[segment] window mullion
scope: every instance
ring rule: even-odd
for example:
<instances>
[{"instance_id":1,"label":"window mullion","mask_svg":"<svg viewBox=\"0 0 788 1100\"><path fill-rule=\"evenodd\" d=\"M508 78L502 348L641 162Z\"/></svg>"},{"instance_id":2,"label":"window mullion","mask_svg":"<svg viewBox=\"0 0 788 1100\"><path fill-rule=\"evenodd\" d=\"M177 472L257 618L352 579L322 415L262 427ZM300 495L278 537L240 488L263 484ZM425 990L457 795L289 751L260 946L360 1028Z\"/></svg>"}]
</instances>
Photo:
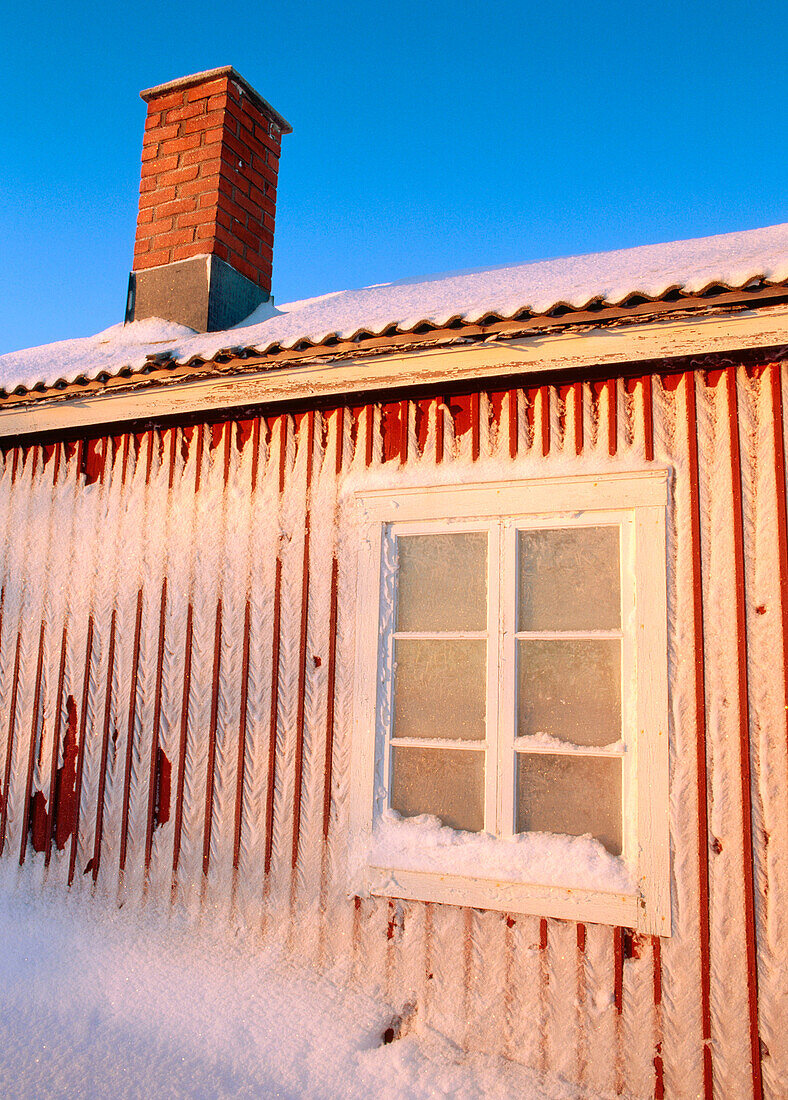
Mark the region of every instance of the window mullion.
<instances>
[{"instance_id":1,"label":"window mullion","mask_svg":"<svg viewBox=\"0 0 788 1100\"><path fill-rule=\"evenodd\" d=\"M513 521L503 521L499 526L500 534L499 561L500 592L499 627L497 648L499 696L498 737L498 835L511 836L514 829L514 769L516 765L514 749L516 709L516 531Z\"/></svg>"},{"instance_id":2,"label":"window mullion","mask_svg":"<svg viewBox=\"0 0 788 1100\"><path fill-rule=\"evenodd\" d=\"M488 529L487 589L488 593L487 624L487 653L486 740L487 744L485 766L485 827L487 831L495 833L498 827L498 771L497 767L498 751L499 694L498 675L498 641L500 605L499 558L500 535L499 524L493 522Z\"/></svg>"}]
</instances>

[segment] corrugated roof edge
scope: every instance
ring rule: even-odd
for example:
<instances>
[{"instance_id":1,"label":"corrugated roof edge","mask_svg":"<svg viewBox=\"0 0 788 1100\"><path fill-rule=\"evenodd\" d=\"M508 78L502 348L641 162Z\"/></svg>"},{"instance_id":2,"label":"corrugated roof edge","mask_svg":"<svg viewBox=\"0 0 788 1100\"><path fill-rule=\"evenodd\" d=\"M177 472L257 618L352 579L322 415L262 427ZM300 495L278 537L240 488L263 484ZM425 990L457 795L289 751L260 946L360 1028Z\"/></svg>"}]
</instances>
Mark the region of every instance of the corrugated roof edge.
<instances>
[{"instance_id":1,"label":"corrugated roof edge","mask_svg":"<svg viewBox=\"0 0 788 1100\"><path fill-rule=\"evenodd\" d=\"M122 325L99 335L0 355L0 396L36 394L35 401L71 385L162 370L238 362L258 357L278 362L319 354L324 347L332 354L385 354L399 349L404 340L431 342L519 335L518 326L542 330L546 326L635 321L656 314L666 317L673 311L753 307L785 300L788 283L788 224L743 232L617 251L398 282L331 294L288 304L264 318L253 315L230 331L200 334L151 321L167 330L153 335Z\"/></svg>"},{"instance_id":2,"label":"corrugated roof edge","mask_svg":"<svg viewBox=\"0 0 788 1100\"><path fill-rule=\"evenodd\" d=\"M550 318L557 309L564 311L555 320L562 328L573 324L573 314L582 318L581 324L589 324L589 305L603 309L628 308L626 301L612 302L593 299L581 308L560 302L544 314L534 314L524 310L508 317L491 311L477 321L469 321L459 314L439 324L423 320L406 327L389 325L379 332L361 328L349 337L335 332L327 333L321 342L312 343L305 337L286 343L275 341L264 344L234 344L221 347L208 357L198 354L179 357L167 351L146 353L143 360L130 360L110 372L82 373L58 379L50 385L40 382L30 386L19 385L10 391L0 387L0 400L34 393L39 400L74 386L82 387L97 382L104 383L123 376L127 381L154 371L169 372L192 365L204 367L214 363L226 367L234 360L238 362L295 351L303 358L311 351L318 355L327 347L333 352L337 344L357 343L359 352L364 352L364 340L391 340L391 349L381 346L367 350L366 355L401 351L395 344L395 338L422 334L427 342L430 333L450 333L454 340L462 339L464 333L488 328L490 335L505 339L506 332L496 332L493 326L525 320L517 315L528 313L533 320ZM720 294L740 292L739 306L764 304L764 291L785 289L786 294L779 297L781 301L788 296L788 281L775 282L759 277L760 287L752 287L752 278L741 288L712 282L701 292L683 293L680 287L672 287L661 296L632 303L632 316L617 317L617 321L645 321L664 316L668 320L672 314L650 313L644 306L669 301L679 312L691 302L696 303L712 290L716 293L707 299L710 308L716 303ZM533 336L545 330L534 327ZM597 319L603 325L604 315Z\"/></svg>"}]
</instances>

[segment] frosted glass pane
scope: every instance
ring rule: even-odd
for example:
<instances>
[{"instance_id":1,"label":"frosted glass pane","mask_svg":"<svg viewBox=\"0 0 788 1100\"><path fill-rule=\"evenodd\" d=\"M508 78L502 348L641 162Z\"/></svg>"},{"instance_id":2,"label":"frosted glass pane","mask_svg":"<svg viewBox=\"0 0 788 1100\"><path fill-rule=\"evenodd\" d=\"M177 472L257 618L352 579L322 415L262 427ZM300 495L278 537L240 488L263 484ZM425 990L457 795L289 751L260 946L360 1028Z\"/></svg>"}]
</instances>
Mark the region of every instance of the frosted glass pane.
<instances>
[{"instance_id":1,"label":"frosted glass pane","mask_svg":"<svg viewBox=\"0 0 788 1100\"><path fill-rule=\"evenodd\" d=\"M599 839L612 854L620 855L622 847L622 763L620 758L565 757L542 754L518 753L517 788L517 832L534 831L575 835L590 834Z\"/></svg>"},{"instance_id":2,"label":"frosted glass pane","mask_svg":"<svg viewBox=\"0 0 788 1100\"><path fill-rule=\"evenodd\" d=\"M519 595L518 610L518 630L539 631L615 629L620 627L619 527L572 528L518 531Z\"/></svg>"},{"instance_id":3,"label":"frosted glass pane","mask_svg":"<svg viewBox=\"0 0 788 1100\"><path fill-rule=\"evenodd\" d=\"M395 643L394 708L394 737L439 737L467 740L485 738L486 696L486 641L454 639L398 639Z\"/></svg>"},{"instance_id":4,"label":"frosted glass pane","mask_svg":"<svg viewBox=\"0 0 788 1100\"><path fill-rule=\"evenodd\" d=\"M606 745L621 739L621 687L620 674L621 642L617 639L548 640L520 639L518 643L518 736L544 733L580 745Z\"/></svg>"},{"instance_id":5,"label":"frosted glass pane","mask_svg":"<svg viewBox=\"0 0 788 1100\"><path fill-rule=\"evenodd\" d=\"M487 613L487 534L483 531L466 533L402 536L397 539L399 564L398 583L397 629L402 631L485 630Z\"/></svg>"},{"instance_id":6,"label":"frosted glass pane","mask_svg":"<svg viewBox=\"0 0 788 1100\"><path fill-rule=\"evenodd\" d=\"M405 817L426 813L439 817L444 824L456 829L480 832L484 827L484 751L426 749L398 747L393 750L393 774L391 807Z\"/></svg>"}]
</instances>

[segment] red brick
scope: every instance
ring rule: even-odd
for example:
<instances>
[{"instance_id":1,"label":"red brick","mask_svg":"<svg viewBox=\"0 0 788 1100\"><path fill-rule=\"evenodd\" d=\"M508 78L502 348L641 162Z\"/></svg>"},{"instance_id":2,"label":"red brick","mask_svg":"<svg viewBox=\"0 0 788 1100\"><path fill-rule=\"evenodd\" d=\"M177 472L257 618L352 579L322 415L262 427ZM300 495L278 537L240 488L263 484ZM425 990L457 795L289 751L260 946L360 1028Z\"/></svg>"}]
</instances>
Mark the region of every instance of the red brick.
<instances>
[{"instance_id":1,"label":"red brick","mask_svg":"<svg viewBox=\"0 0 788 1100\"><path fill-rule=\"evenodd\" d=\"M153 247L159 249L172 249L179 245L190 243L194 238L194 234L192 228L185 228L171 231L156 237L153 242Z\"/></svg>"},{"instance_id":2,"label":"red brick","mask_svg":"<svg viewBox=\"0 0 788 1100\"><path fill-rule=\"evenodd\" d=\"M228 80L227 89L228 94L234 104L239 104L244 95L241 86L235 81Z\"/></svg>"},{"instance_id":3,"label":"red brick","mask_svg":"<svg viewBox=\"0 0 788 1100\"><path fill-rule=\"evenodd\" d=\"M248 198L243 194L237 193L234 198L235 203L242 208L246 213L257 221L262 220L263 208Z\"/></svg>"},{"instance_id":4,"label":"red brick","mask_svg":"<svg viewBox=\"0 0 788 1100\"><path fill-rule=\"evenodd\" d=\"M255 267L243 259L239 259L233 264L240 273L259 285L262 281L262 273Z\"/></svg>"},{"instance_id":5,"label":"red brick","mask_svg":"<svg viewBox=\"0 0 788 1100\"><path fill-rule=\"evenodd\" d=\"M208 145L203 145L185 152L182 157L182 165L199 164L205 161L219 158L221 155L222 146L221 142L215 142Z\"/></svg>"},{"instance_id":6,"label":"red brick","mask_svg":"<svg viewBox=\"0 0 788 1100\"><path fill-rule=\"evenodd\" d=\"M269 181L258 172L251 166L247 166L244 170L244 177L249 180L251 184L261 191L266 193L271 186Z\"/></svg>"},{"instance_id":7,"label":"red brick","mask_svg":"<svg viewBox=\"0 0 788 1100\"><path fill-rule=\"evenodd\" d=\"M140 195L139 208L142 209L150 207L155 207L162 203L170 201L176 197L176 189L173 187L159 187L153 190L148 191Z\"/></svg>"},{"instance_id":8,"label":"red brick","mask_svg":"<svg viewBox=\"0 0 788 1100\"><path fill-rule=\"evenodd\" d=\"M220 242L214 242L210 250L211 252L227 262L229 262L229 250Z\"/></svg>"},{"instance_id":9,"label":"red brick","mask_svg":"<svg viewBox=\"0 0 788 1100\"><path fill-rule=\"evenodd\" d=\"M239 172L236 160L231 164L222 161L221 170L221 178L223 182L220 188L222 193L232 197L234 188L237 188L245 193L249 189L246 185L246 179L245 172Z\"/></svg>"},{"instance_id":10,"label":"red brick","mask_svg":"<svg viewBox=\"0 0 788 1100\"><path fill-rule=\"evenodd\" d=\"M195 210L181 214L177 219L177 226L180 227L200 225L208 223L213 225L216 215L216 209L212 208Z\"/></svg>"},{"instance_id":11,"label":"red brick","mask_svg":"<svg viewBox=\"0 0 788 1100\"><path fill-rule=\"evenodd\" d=\"M239 271L239 264L243 262L243 256L240 250L236 250L230 249L228 262L232 264Z\"/></svg>"},{"instance_id":12,"label":"red brick","mask_svg":"<svg viewBox=\"0 0 788 1100\"><path fill-rule=\"evenodd\" d=\"M156 96L149 103L149 111L154 110L159 112L163 112L171 108L178 107L186 102L185 96L185 92L182 90Z\"/></svg>"},{"instance_id":13,"label":"red brick","mask_svg":"<svg viewBox=\"0 0 788 1100\"><path fill-rule=\"evenodd\" d=\"M158 211L154 211L154 220L144 227L144 231L140 231L138 237L156 237L160 234L166 233L173 228L173 221L172 217L167 217L161 218L157 217Z\"/></svg>"},{"instance_id":14,"label":"red brick","mask_svg":"<svg viewBox=\"0 0 788 1100\"><path fill-rule=\"evenodd\" d=\"M141 162L144 163L148 162L157 158L158 154L158 144L152 144L147 146L143 146L141 157Z\"/></svg>"},{"instance_id":15,"label":"red brick","mask_svg":"<svg viewBox=\"0 0 788 1100\"><path fill-rule=\"evenodd\" d=\"M262 221L264 213L268 213L273 217L276 212L276 204L266 195L261 202L256 202L244 200L241 205L242 194L237 197L239 206L245 207L249 206L250 208L247 212L256 221ZM251 207L254 207L253 211Z\"/></svg>"},{"instance_id":16,"label":"red brick","mask_svg":"<svg viewBox=\"0 0 788 1100\"><path fill-rule=\"evenodd\" d=\"M267 123L262 124L254 123L253 133L255 141L266 148L270 153L278 159L281 151L281 144L278 138L273 137L269 132Z\"/></svg>"},{"instance_id":17,"label":"red brick","mask_svg":"<svg viewBox=\"0 0 788 1100\"><path fill-rule=\"evenodd\" d=\"M167 111L165 115L165 120L167 124L180 123L198 116L205 114L205 104L197 103L190 103Z\"/></svg>"},{"instance_id":18,"label":"red brick","mask_svg":"<svg viewBox=\"0 0 788 1100\"><path fill-rule=\"evenodd\" d=\"M150 206L146 208L140 208L138 215L137 224L140 225L149 223L153 221L154 211Z\"/></svg>"},{"instance_id":19,"label":"red brick","mask_svg":"<svg viewBox=\"0 0 788 1100\"><path fill-rule=\"evenodd\" d=\"M222 129L224 117L224 111L210 111L188 119L182 123L181 130L184 134L210 130L216 128Z\"/></svg>"},{"instance_id":20,"label":"red brick","mask_svg":"<svg viewBox=\"0 0 788 1100\"><path fill-rule=\"evenodd\" d=\"M246 255L247 261L256 265L261 271L270 270L272 263L272 248L266 247L259 251L254 252L247 250Z\"/></svg>"},{"instance_id":21,"label":"red brick","mask_svg":"<svg viewBox=\"0 0 788 1100\"><path fill-rule=\"evenodd\" d=\"M254 156L251 167L255 171L267 182L274 186L277 184L277 169L258 156Z\"/></svg>"},{"instance_id":22,"label":"red brick","mask_svg":"<svg viewBox=\"0 0 788 1100\"><path fill-rule=\"evenodd\" d=\"M249 198L262 209L263 205L266 201L266 195L258 188L252 184L249 185Z\"/></svg>"},{"instance_id":23,"label":"red brick","mask_svg":"<svg viewBox=\"0 0 788 1100\"><path fill-rule=\"evenodd\" d=\"M249 146L230 133L225 131L223 140L226 147L236 153L244 162L248 162L252 157L254 150Z\"/></svg>"},{"instance_id":24,"label":"red brick","mask_svg":"<svg viewBox=\"0 0 788 1100\"><path fill-rule=\"evenodd\" d=\"M238 244L234 234L223 226L216 224L214 228L213 236L217 240L223 243L230 249L238 249ZM201 229L205 229L207 227L197 227L198 235Z\"/></svg>"},{"instance_id":25,"label":"red brick","mask_svg":"<svg viewBox=\"0 0 788 1100\"><path fill-rule=\"evenodd\" d=\"M170 262L171 255L169 249L165 249L153 252L149 252L135 261L134 268L135 270L151 268L165 264Z\"/></svg>"},{"instance_id":26,"label":"red brick","mask_svg":"<svg viewBox=\"0 0 788 1100\"><path fill-rule=\"evenodd\" d=\"M198 163L199 172L198 179L194 182L201 183L203 192L210 189L216 190L219 177L219 171L221 167L221 161L216 158L211 159Z\"/></svg>"},{"instance_id":27,"label":"red brick","mask_svg":"<svg viewBox=\"0 0 788 1100\"><path fill-rule=\"evenodd\" d=\"M216 223L232 233L234 233L234 227L237 224L231 214L224 210L219 206L217 206L214 211L214 218Z\"/></svg>"},{"instance_id":28,"label":"red brick","mask_svg":"<svg viewBox=\"0 0 788 1100\"><path fill-rule=\"evenodd\" d=\"M274 229L274 217L267 213L263 216L263 224L265 228L269 229L273 235Z\"/></svg>"},{"instance_id":29,"label":"red brick","mask_svg":"<svg viewBox=\"0 0 788 1100\"><path fill-rule=\"evenodd\" d=\"M246 169L242 172L233 173L233 180L226 179L228 183L232 183L233 188L233 192L230 197L235 198L237 194L248 197L250 194L250 183L246 175Z\"/></svg>"},{"instance_id":30,"label":"red brick","mask_svg":"<svg viewBox=\"0 0 788 1100\"><path fill-rule=\"evenodd\" d=\"M237 150L232 149L223 142L220 156L224 164L230 169L235 172L243 171L250 161L250 155L240 156Z\"/></svg>"},{"instance_id":31,"label":"red brick","mask_svg":"<svg viewBox=\"0 0 788 1100\"><path fill-rule=\"evenodd\" d=\"M232 228L233 233L242 243L254 252L256 252L259 246L259 236L247 228L237 223Z\"/></svg>"},{"instance_id":32,"label":"red brick","mask_svg":"<svg viewBox=\"0 0 788 1100\"><path fill-rule=\"evenodd\" d=\"M157 208L157 214L161 217L169 217L193 211L197 208L197 201L195 196L180 197L172 201L168 202Z\"/></svg>"},{"instance_id":33,"label":"red brick","mask_svg":"<svg viewBox=\"0 0 788 1100\"><path fill-rule=\"evenodd\" d=\"M142 165L141 176L143 179L147 177L159 175L157 174L174 169L178 166L178 160L177 156L160 157L155 161Z\"/></svg>"},{"instance_id":34,"label":"red brick","mask_svg":"<svg viewBox=\"0 0 788 1100\"><path fill-rule=\"evenodd\" d=\"M175 261L187 259L197 255L206 253L208 251L201 242L193 242L188 244L180 245L173 249L172 254L172 260Z\"/></svg>"},{"instance_id":35,"label":"red brick","mask_svg":"<svg viewBox=\"0 0 788 1100\"><path fill-rule=\"evenodd\" d=\"M140 240L139 239L135 242L134 251L135 256L143 254L150 251L150 245L151 243L149 239Z\"/></svg>"},{"instance_id":36,"label":"red brick","mask_svg":"<svg viewBox=\"0 0 788 1100\"><path fill-rule=\"evenodd\" d=\"M195 238L203 241L217 237L216 229L219 228L223 236L227 235L231 236L226 229L221 226L217 227L215 220L213 218L208 222L196 225L195 230Z\"/></svg>"},{"instance_id":37,"label":"red brick","mask_svg":"<svg viewBox=\"0 0 788 1100\"><path fill-rule=\"evenodd\" d=\"M178 136L178 125L160 126L155 129L146 132L143 139L143 147L153 144L157 144L161 141Z\"/></svg>"},{"instance_id":38,"label":"red brick","mask_svg":"<svg viewBox=\"0 0 788 1100\"><path fill-rule=\"evenodd\" d=\"M230 172L225 165L222 165L222 169L217 181L217 190L220 195L232 198L235 192L235 188L240 178L237 174Z\"/></svg>"},{"instance_id":39,"label":"red brick","mask_svg":"<svg viewBox=\"0 0 788 1100\"><path fill-rule=\"evenodd\" d=\"M178 188L178 194L181 194L180 188L184 185L194 181L198 175L199 169L197 165L181 167L165 173L158 177L160 184L168 187Z\"/></svg>"},{"instance_id":40,"label":"red brick","mask_svg":"<svg viewBox=\"0 0 788 1100\"><path fill-rule=\"evenodd\" d=\"M257 275L254 281L259 285L269 288L271 287L271 270L269 266L269 269L257 268Z\"/></svg>"},{"instance_id":41,"label":"red brick","mask_svg":"<svg viewBox=\"0 0 788 1100\"><path fill-rule=\"evenodd\" d=\"M215 204L217 200L217 194L215 182L220 177L216 176L207 179L202 177L195 179L180 186L178 190L179 196L189 196L194 195L199 196L200 205L205 205L208 203ZM195 171L199 171L198 165L193 166Z\"/></svg>"},{"instance_id":42,"label":"red brick","mask_svg":"<svg viewBox=\"0 0 788 1100\"><path fill-rule=\"evenodd\" d=\"M276 170L272 168L269 164L266 163L261 165L255 165L256 170L261 174L266 181L274 187L277 187L278 178L278 174Z\"/></svg>"},{"instance_id":43,"label":"red brick","mask_svg":"<svg viewBox=\"0 0 788 1100\"><path fill-rule=\"evenodd\" d=\"M160 147L160 154L165 156L169 154L179 154L199 147L201 138L199 134L190 134L163 142Z\"/></svg>"},{"instance_id":44,"label":"red brick","mask_svg":"<svg viewBox=\"0 0 788 1100\"><path fill-rule=\"evenodd\" d=\"M227 113L234 119L239 122L243 120L246 116L245 110L238 98L233 88L232 94L228 95L226 106Z\"/></svg>"},{"instance_id":45,"label":"red brick","mask_svg":"<svg viewBox=\"0 0 788 1100\"><path fill-rule=\"evenodd\" d=\"M226 91L212 96L207 101L207 111L210 112L216 110L220 110L224 111L231 99Z\"/></svg>"},{"instance_id":46,"label":"red brick","mask_svg":"<svg viewBox=\"0 0 788 1100\"><path fill-rule=\"evenodd\" d=\"M211 187L203 186L202 190L197 196L199 209L215 209L218 204L218 194L215 187ZM199 181L204 184L208 181Z\"/></svg>"},{"instance_id":47,"label":"red brick","mask_svg":"<svg viewBox=\"0 0 788 1100\"><path fill-rule=\"evenodd\" d=\"M207 99L213 95L228 91L228 77L222 77L200 84L188 89L186 93L188 102L194 102L203 99Z\"/></svg>"},{"instance_id":48,"label":"red brick","mask_svg":"<svg viewBox=\"0 0 788 1100\"><path fill-rule=\"evenodd\" d=\"M149 113L146 119L144 129L147 131L156 127L159 126L161 119L161 115L159 111L156 111Z\"/></svg>"},{"instance_id":49,"label":"red brick","mask_svg":"<svg viewBox=\"0 0 788 1100\"><path fill-rule=\"evenodd\" d=\"M225 130L221 127L214 127L209 130L203 131L201 137L202 144L206 147L216 145L221 145L225 136Z\"/></svg>"},{"instance_id":50,"label":"red brick","mask_svg":"<svg viewBox=\"0 0 788 1100\"><path fill-rule=\"evenodd\" d=\"M199 178L204 180L210 177L218 177L222 162L219 158L213 158L199 162L200 169ZM195 154L189 153L183 157L190 157Z\"/></svg>"},{"instance_id":51,"label":"red brick","mask_svg":"<svg viewBox=\"0 0 788 1100\"><path fill-rule=\"evenodd\" d=\"M258 264L260 270L266 273L270 276L272 269L272 264L273 252L271 248L267 248L255 257L250 256L250 262L254 262Z\"/></svg>"},{"instance_id":52,"label":"red brick","mask_svg":"<svg viewBox=\"0 0 788 1100\"><path fill-rule=\"evenodd\" d=\"M239 124L246 121L247 117L244 111L235 99L229 98L226 107L226 112L227 116Z\"/></svg>"},{"instance_id":53,"label":"red brick","mask_svg":"<svg viewBox=\"0 0 788 1100\"><path fill-rule=\"evenodd\" d=\"M266 130L267 133L270 120L267 115L252 102L248 97L245 96L234 112L245 125L249 126L249 124L256 125Z\"/></svg>"},{"instance_id":54,"label":"red brick","mask_svg":"<svg viewBox=\"0 0 788 1100\"><path fill-rule=\"evenodd\" d=\"M243 225L246 225L249 219L249 212L237 202L222 195L219 204L220 208L224 210ZM260 211L260 219L262 216L262 211ZM239 195L238 198L245 198Z\"/></svg>"},{"instance_id":55,"label":"red brick","mask_svg":"<svg viewBox=\"0 0 788 1100\"><path fill-rule=\"evenodd\" d=\"M237 128L233 131L237 136L249 146L254 147L257 143L253 130L253 123L247 118L237 123Z\"/></svg>"},{"instance_id":56,"label":"red brick","mask_svg":"<svg viewBox=\"0 0 788 1100\"><path fill-rule=\"evenodd\" d=\"M265 227L261 227L259 232L256 234L257 240L257 246L255 251L261 256L267 256L269 261L273 250L273 235ZM249 256L250 260L253 257Z\"/></svg>"},{"instance_id":57,"label":"red brick","mask_svg":"<svg viewBox=\"0 0 788 1100\"><path fill-rule=\"evenodd\" d=\"M157 186L157 182L156 178L150 177L142 177L140 184L140 194L156 190Z\"/></svg>"}]
</instances>

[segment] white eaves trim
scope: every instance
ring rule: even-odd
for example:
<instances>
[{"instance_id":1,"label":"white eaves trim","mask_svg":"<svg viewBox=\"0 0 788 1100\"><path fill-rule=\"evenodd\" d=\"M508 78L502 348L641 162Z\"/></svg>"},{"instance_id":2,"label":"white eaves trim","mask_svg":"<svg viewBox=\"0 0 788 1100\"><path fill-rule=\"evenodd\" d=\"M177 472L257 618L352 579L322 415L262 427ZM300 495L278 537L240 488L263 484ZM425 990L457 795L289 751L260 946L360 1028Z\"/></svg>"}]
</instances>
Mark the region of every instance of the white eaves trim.
<instances>
[{"instance_id":1,"label":"white eaves trim","mask_svg":"<svg viewBox=\"0 0 788 1100\"><path fill-rule=\"evenodd\" d=\"M250 405L268 405L397 389L544 373L561 373L628 363L788 346L788 306L778 306L728 315L665 320L625 326L517 338L486 343L346 360L317 359L302 363L230 375L179 379L131 386L122 392L111 388L80 396L47 397L25 404L0 408L0 438L90 428L130 421L156 420L201 412L210 415Z\"/></svg>"}]
</instances>

